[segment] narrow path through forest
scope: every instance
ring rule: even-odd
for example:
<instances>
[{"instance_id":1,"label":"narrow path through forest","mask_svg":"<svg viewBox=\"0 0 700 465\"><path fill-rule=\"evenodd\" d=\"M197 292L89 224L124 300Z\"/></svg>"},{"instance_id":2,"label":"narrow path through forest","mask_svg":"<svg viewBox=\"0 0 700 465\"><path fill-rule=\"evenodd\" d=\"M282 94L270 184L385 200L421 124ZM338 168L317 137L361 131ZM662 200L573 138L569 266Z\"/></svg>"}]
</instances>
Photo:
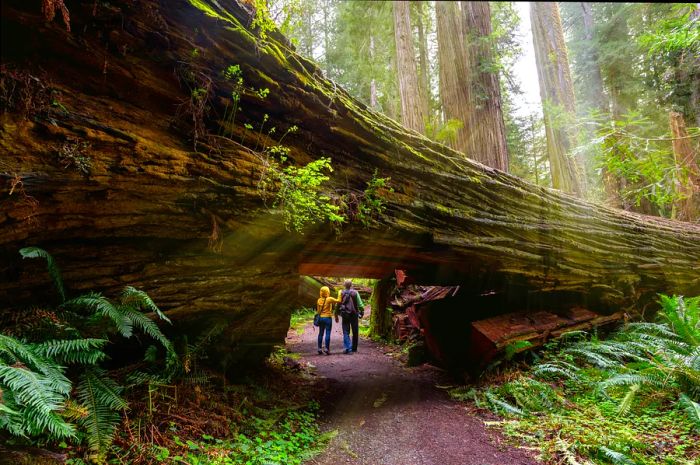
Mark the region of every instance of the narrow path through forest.
<instances>
[{"instance_id":1,"label":"narrow path through forest","mask_svg":"<svg viewBox=\"0 0 700 465\"><path fill-rule=\"evenodd\" d=\"M427 365L411 368L404 367L387 353L390 348L361 338L357 353L350 355L342 354L342 336L340 324L333 324L331 346L331 356L317 355L316 344L318 332L312 325L307 326L301 336L291 330L287 342L290 351L301 354L302 360L315 366L317 375L326 378L329 394L322 401L322 427L324 431L337 430L338 434L332 441L325 452L309 463L316 465L358 464L366 465L521 465L538 463L527 451L510 446L494 432L487 430L480 419L467 412L464 406L450 399L444 390L436 386L451 383L440 370Z\"/></svg>"}]
</instances>

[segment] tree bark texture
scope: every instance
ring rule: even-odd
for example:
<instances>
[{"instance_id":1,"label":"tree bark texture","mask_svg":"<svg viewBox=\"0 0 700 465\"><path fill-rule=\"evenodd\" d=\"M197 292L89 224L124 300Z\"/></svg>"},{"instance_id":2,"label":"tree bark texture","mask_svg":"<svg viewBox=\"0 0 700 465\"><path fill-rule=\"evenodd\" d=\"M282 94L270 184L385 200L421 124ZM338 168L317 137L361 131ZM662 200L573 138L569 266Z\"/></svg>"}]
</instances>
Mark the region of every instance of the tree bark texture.
<instances>
[{"instance_id":1,"label":"tree bark texture","mask_svg":"<svg viewBox=\"0 0 700 465\"><path fill-rule=\"evenodd\" d=\"M425 130L426 113L423 107L423 100L421 95L415 56L410 16L410 2L401 0L393 2L396 46L398 82L401 101L401 113L403 126L423 134Z\"/></svg>"},{"instance_id":2,"label":"tree bark texture","mask_svg":"<svg viewBox=\"0 0 700 465\"><path fill-rule=\"evenodd\" d=\"M420 78L419 82L421 97L421 103L426 120L430 118L431 110L431 106L429 72L429 62L427 36L424 24L424 9L427 6L425 2L416 2L416 18L418 37L419 74Z\"/></svg>"},{"instance_id":3,"label":"tree bark texture","mask_svg":"<svg viewBox=\"0 0 700 465\"><path fill-rule=\"evenodd\" d=\"M581 162L570 152L575 144L575 133L573 129L575 120L575 103L566 47L564 39L558 5L554 2L530 2L532 30L543 110L552 182L554 188L581 197L585 195L585 188Z\"/></svg>"},{"instance_id":4,"label":"tree bark texture","mask_svg":"<svg viewBox=\"0 0 700 465\"><path fill-rule=\"evenodd\" d=\"M584 87L588 92L586 100L592 109L604 115L609 112L607 99L605 94L602 76L599 62L598 45L595 39L595 27L593 15L593 4L590 2L580 2L581 7L584 30L585 51L584 56L584 76L586 84Z\"/></svg>"},{"instance_id":5,"label":"tree bark texture","mask_svg":"<svg viewBox=\"0 0 700 465\"><path fill-rule=\"evenodd\" d=\"M450 146L467 157L473 156L467 152L469 134L466 128L466 124L468 117L467 109L471 98L469 94L470 88L464 84L464 80L469 74L466 45L458 2L440 2L435 2L438 51L440 101L442 105L445 122L454 119L459 120L463 126L456 131L454 139L450 141Z\"/></svg>"},{"instance_id":6,"label":"tree bark texture","mask_svg":"<svg viewBox=\"0 0 700 465\"><path fill-rule=\"evenodd\" d=\"M589 2L580 2L584 31L585 51L583 56L584 62L582 68L586 84L583 88L587 90L584 100L590 108L586 109L601 115L609 115L609 102L605 94L603 80L599 62L598 45L595 39L595 26L593 14L593 4ZM603 166L601 174L607 205L616 208L623 208L623 202L620 192L624 182ZM588 137L594 137L592 130L588 130Z\"/></svg>"},{"instance_id":7,"label":"tree bark texture","mask_svg":"<svg viewBox=\"0 0 700 465\"><path fill-rule=\"evenodd\" d=\"M603 313L655 297L657 292L700 295L700 226L601 207L473 162L370 109L326 78L317 66L295 53L284 37L270 30L265 40L250 25L254 14L249 4L236 2L131 0L103 3L71 2L71 33L58 22L46 23L36 5L19 0L2 2L2 88L20 91L2 93L0 181L0 320L8 325L22 317L24 307L55 301L44 262L20 259L17 249L36 244L54 255L71 296L93 289L114 297L126 284L144 289L175 323L168 333L189 335L190 340L218 325L224 329L214 342L215 361L234 374L246 363L254 365L286 336L291 310L309 302L297 302L298 276L309 270L332 270L346 276L384 277L402 268L425 284L460 284L469 306L483 297L511 296L507 306L490 300L482 305L482 315L514 310L532 311L582 305ZM258 186L266 167L265 148L281 144L290 148L288 162L299 166L327 155L334 166L329 188L362 190L374 172L390 178L394 192L384 192L385 211L375 229L348 223L338 238L326 224L308 228L303 236L285 231L280 212L261 201ZM223 72L236 63L241 69L245 84L235 122L226 121L235 84ZM206 131L193 151L192 122L203 92L192 92L194 86L207 89L201 115ZM269 95L262 100L253 90L269 88ZM294 124L299 130L279 139Z\"/></svg>"},{"instance_id":8,"label":"tree bark texture","mask_svg":"<svg viewBox=\"0 0 700 465\"><path fill-rule=\"evenodd\" d=\"M683 197L676 206L676 218L683 221L700 221L700 168L698 164L698 153L694 148L688 135L684 117L682 113L672 111L668 114L675 162L677 169L681 171L678 191Z\"/></svg>"},{"instance_id":9,"label":"tree bark texture","mask_svg":"<svg viewBox=\"0 0 700 465\"><path fill-rule=\"evenodd\" d=\"M467 152L471 158L493 168L508 171L508 157L505 127L502 113L500 87L493 49L493 43L490 37L492 30L489 3L480 1L466 1L461 3L468 46L467 54L469 73L465 83L472 88L468 94L470 98L466 110L468 116L465 124L468 135Z\"/></svg>"}]
</instances>

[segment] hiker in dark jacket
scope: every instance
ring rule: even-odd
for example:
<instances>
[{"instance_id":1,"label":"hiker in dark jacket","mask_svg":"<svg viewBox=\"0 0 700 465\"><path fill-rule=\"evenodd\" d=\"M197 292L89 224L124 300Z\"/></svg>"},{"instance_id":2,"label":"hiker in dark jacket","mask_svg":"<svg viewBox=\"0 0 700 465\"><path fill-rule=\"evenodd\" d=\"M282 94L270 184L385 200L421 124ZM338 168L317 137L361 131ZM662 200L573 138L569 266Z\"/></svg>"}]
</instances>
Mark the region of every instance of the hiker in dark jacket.
<instances>
[{"instance_id":1,"label":"hiker in dark jacket","mask_svg":"<svg viewBox=\"0 0 700 465\"><path fill-rule=\"evenodd\" d=\"M338 313L342 318L343 341L345 354L350 354L357 352L358 342L358 327L359 319L364 315L364 305L358 292L352 288L352 280L345 280L344 285L345 289L341 292L340 299L340 303L337 308L337 312L335 318L338 323ZM352 328L352 342L350 336L350 331Z\"/></svg>"}]
</instances>

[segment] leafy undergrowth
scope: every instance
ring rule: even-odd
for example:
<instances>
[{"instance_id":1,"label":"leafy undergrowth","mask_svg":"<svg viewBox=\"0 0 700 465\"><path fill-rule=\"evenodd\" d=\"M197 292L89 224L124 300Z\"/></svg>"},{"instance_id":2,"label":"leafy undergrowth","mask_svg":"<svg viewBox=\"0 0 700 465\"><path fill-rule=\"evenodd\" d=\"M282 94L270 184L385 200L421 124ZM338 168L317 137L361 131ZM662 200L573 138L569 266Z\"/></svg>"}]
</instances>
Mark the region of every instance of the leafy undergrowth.
<instances>
[{"instance_id":1,"label":"leafy undergrowth","mask_svg":"<svg viewBox=\"0 0 700 465\"><path fill-rule=\"evenodd\" d=\"M306 326L313 321L315 312L314 308L302 308L293 312L291 316L290 323L290 329L296 331L297 335L302 335Z\"/></svg>"},{"instance_id":2,"label":"leafy undergrowth","mask_svg":"<svg viewBox=\"0 0 700 465\"><path fill-rule=\"evenodd\" d=\"M604 340L581 332L571 333L562 341L549 344L538 363L530 367L514 368L498 375L492 374L484 380L484 389L456 388L449 391L454 398L470 401L479 409L489 409L502 419L487 422L518 442L523 442L538 449L542 460L548 464L564 464L687 465L700 463L700 313L700 298L687 299L661 296L662 309L657 323L630 323Z\"/></svg>"},{"instance_id":3,"label":"leafy undergrowth","mask_svg":"<svg viewBox=\"0 0 700 465\"><path fill-rule=\"evenodd\" d=\"M333 434L321 434L317 421L319 405L313 398L316 392L315 383L302 366L297 363L291 355L280 349L267 360L266 366L253 376L238 384L226 384L223 379L211 377L196 383L181 383L177 385L153 385L129 397L130 408L124 418L106 462L114 464L263 465L288 465L300 464L323 450ZM67 447L69 465L83 465L81 448Z\"/></svg>"}]
</instances>

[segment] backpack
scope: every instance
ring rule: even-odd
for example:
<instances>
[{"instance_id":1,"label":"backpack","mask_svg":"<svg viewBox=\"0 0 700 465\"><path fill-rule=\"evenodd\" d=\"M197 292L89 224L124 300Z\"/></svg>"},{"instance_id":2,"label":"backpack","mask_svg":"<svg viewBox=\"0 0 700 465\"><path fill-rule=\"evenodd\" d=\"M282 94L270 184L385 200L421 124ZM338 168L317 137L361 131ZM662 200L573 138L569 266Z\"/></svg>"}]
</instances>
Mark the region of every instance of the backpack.
<instances>
[{"instance_id":1,"label":"backpack","mask_svg":"<svg viewBox=\"0 0 700 465\"><path fill-rule=\"evenodd\" d=\"M342 291L342 299L338 309L341 316L345 318L357 313L355 296L356 298L357 292L353 289Z\"/></svg>"}]
</instances>

